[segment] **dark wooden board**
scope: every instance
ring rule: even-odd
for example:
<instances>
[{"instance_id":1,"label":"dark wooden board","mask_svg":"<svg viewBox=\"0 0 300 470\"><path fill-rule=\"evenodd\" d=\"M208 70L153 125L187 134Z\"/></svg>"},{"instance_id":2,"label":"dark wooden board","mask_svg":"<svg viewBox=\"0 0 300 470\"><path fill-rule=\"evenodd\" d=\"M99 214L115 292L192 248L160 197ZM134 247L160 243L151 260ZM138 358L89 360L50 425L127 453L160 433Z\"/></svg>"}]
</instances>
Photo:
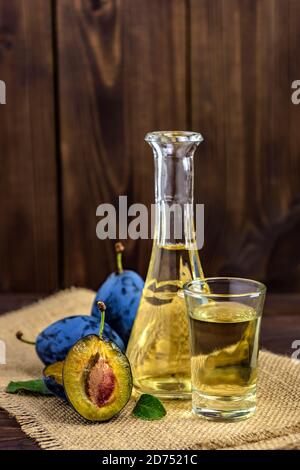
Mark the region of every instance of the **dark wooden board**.
<instances>
[{"instance_id":1,"label":"dark wooden board","mask_svg":"<svg viewBox=\"0 0 300 470\"><path fill-rule=\"evenodd\" d=\"M299 241L300 219L300 113L298 108L291 103L291 82L300 76L299 45L300 30L299 15L299 2L292 0L259 0L191 0L190 16L191 34L191 120L193 129L202 131L206 139L199 152L200 165L196 166L195 189L196 202L205 203L205 246L203 250L203 263L206 273L210 275L222 274L244 276L264 280L270 290L283 292L294 291L300 286L300 258Z\"/></svg>"},{"instance_id":2,"label":"dark wooden board","mask_svg":"<svg viewBox=\"0 0 300 470\"><path fill-rule=\"evenodd\" d=\"M185 1L180 0L164 1L157 0L145 1L132 0L96 2L60 0L57 4L57 9L62 168L63 174L64 273L64 285L86 285L96 288L115 267L112 241L99 241L96 236L96 207L102 203L111 203L118 207L118 195L128 195L128 205L137 202L146 204L149 208L154 199L153 176L153 157L150 149L144 141L146 131L167 128L186 128L186 51L185 47L186 31ZM138 269L144 276L149 260L151 241L130 241L126 242L126 266Z\"/></svg>"},{"instance_id":3,"label":"dark wooden board","mask_svg":"<svg viewBox=\"0 0 300 470\"><path fill-rule=\"evenodd\" d=\"M0 213L1 219L0 242L0 291L31 291L41 292L50 291L58 287L57 234L58 229L57 214L57 189L53 79L52 21L51 0L0 0L0 79L6 82L6 104L0 106L0 157L1 161L0 182Z\"/></svg>"}]
</instances>

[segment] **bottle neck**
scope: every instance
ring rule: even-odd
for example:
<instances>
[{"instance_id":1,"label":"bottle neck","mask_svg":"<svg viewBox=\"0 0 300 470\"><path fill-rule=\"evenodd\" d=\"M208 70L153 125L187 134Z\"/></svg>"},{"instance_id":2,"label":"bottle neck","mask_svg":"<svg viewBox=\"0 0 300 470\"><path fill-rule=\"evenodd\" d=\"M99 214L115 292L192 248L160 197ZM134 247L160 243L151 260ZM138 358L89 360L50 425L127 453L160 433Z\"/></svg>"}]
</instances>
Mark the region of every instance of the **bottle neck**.
<instances>
[{"instance_id":1,"label":"bottle neck","mask_svg":"<svg viewBox=\"0 0 300 470\"><path fill-rule=\"evenodd\" d=\"M195 144L184 144L170 144L162 146L157 144L152 144L155 158L155 192L156 214L155 218L156 224L154 237L156 242L161 246L186 247L195 247L194 217L193 206L194 173L193 170L193 155L195 148Z\"/></svg>"}]
</instances>

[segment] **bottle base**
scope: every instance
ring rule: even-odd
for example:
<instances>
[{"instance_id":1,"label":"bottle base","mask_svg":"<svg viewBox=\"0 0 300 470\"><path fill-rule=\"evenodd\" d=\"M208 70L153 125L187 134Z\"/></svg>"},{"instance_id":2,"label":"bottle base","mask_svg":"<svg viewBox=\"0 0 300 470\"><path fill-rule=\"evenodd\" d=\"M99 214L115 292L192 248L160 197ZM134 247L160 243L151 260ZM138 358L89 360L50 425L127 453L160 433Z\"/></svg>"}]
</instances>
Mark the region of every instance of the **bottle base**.
<instances>
[{"instance_id":1,"label":"bottle base","mask_svg":"<svg viewBox=\"0 0 300 470\"><path fill-rule=\"evenodd\" d=\"M134 382L134 388L135 392L139 395L144 393L148 393L157 397L163 400L191 400L191 387L189 379L184 379L179 382L173 376L167 377L145 378L138 382Z\"/></svg>"}]
</instances>

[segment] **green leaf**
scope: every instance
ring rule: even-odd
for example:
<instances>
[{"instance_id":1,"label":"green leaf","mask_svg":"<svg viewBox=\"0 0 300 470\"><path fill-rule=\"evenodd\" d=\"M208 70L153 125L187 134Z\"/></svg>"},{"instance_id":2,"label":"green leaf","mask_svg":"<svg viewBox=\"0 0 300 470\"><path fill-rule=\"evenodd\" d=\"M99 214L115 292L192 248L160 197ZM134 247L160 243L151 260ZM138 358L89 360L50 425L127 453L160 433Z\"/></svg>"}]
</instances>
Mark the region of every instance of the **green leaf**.
<instances>
[{"instance_id":1,"label":"green leaf","mask_svg":"<svg viewBox=\"0 0 300 470\"><path fill-rule=\"evenodd\" d=\"M155 420L162 419L166 415L166 411L163 405L159 399L149 394L142 394L136 404L132 412L133 416L146 420Z\"/></svg>"},{"instance_id":2,"label":"green leaf","mask_svg":"<svg viewBox=\"0 0 300 470\"><path fill-rule=\"evenodd\" d=\"M42 379L38 379L34 380L24 381L14 382L10 382L7 387L6 390L7 393L12 393L12 394L21 392L34 393L44 395L53 395L47 388L44 383Z\"/></svg>"}]
</instances>

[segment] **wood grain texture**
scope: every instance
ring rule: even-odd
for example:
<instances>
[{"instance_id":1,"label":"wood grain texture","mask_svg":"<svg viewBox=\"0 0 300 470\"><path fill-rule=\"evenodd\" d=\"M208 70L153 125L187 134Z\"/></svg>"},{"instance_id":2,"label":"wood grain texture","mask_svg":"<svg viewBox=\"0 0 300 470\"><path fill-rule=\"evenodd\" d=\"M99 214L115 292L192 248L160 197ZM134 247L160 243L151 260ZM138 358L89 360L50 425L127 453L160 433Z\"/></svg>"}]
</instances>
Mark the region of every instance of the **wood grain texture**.
<instances>
[{"instance_id":1,"label":"wood grain texture","mask_svg":"<svg viewBox=\"0 0 300 470\"><path fill-rule=\"evenodd\" d=\"M128 205L134 202L144 203L149 207L154 198L153 181L153 160L151 152L144 141L146 131L165 128L186 128L185 2L181 0L165 1L112 0L92 2L85 0L62 0L57 3L60 102L61 118L61 141L63 184L64 250L64 285L86 285L96 288L115 267L112 241L101 241L96 238L96 207L102 203L111 203L118 206L118 195L128 195ZM151 241L126 241L125 264L145 274L149 260Z\"/></svg>"},{"instance_id":2,"label":"wood grain texture","mask_svg":"<svg viewBox=\"0 0 300 470\"><path fill-rule=\"evenodd\" d=\"M273 292L298 292L300 285L300 256L299 241L300 217L300 107L291 103L291 83L300 77L299 45L300 37L300 1L294 0L32 0L23 0L2 0L0 7L0 79L7 83L7 105L0 105L0 138L1 160L0 187L2 227L0 233L0 291L50 292L58 287L79 285L96 288L115 267L112 241L99 241L96 236L96 207L102 203L113 203L117 208L119 195L128 195L128 205L138 202L150 206L154 199L152 152L144 141L145 132L152 130L192 128L206 137L195 158L195 201L205 204L205 245L201 255L206 275L228 274L262 279ZM127 240L124 266L146 274L152 244L151 240Z\"/></svg>"},{"instance_id":3,"label":"wood grain texture","mask_svg":"<svg viewBox=\"0 0 300 470\"><path fill-rule=\"evenodd\" d=\"M6 82L7 103L0 106L0 142L1 160L0 183L0 211L1 219L0 242L0 291L50 291L58 287L57 240L57 206L53 84L52 33L51 5L50 0L30 0L30 10L26 0L1 0L0 5L0 78Z\"/></svg>"},{"instance_id":4,"label":"wood grain texture","mask_svg":"<svg viewBox=\"0 0 300 470\"><path fill-rule=\"evenodd\" d=\"M202 165L196 176L196 201L205 203L206 212L205 225L206 244L203 251L204 267L209 275L222 274L252 277L265 281L271 290L290 291L300 287L300 251L298 246L300 222L300 156L299 111L291 103L291 84L296 74L300 75L297 53L299 42L299 1L262 0L255 2L251 0L191 0L190 20L191 24L191 70L192 128L202 130L207 142L203 145Z\"/></svg>"}]
</instances>

